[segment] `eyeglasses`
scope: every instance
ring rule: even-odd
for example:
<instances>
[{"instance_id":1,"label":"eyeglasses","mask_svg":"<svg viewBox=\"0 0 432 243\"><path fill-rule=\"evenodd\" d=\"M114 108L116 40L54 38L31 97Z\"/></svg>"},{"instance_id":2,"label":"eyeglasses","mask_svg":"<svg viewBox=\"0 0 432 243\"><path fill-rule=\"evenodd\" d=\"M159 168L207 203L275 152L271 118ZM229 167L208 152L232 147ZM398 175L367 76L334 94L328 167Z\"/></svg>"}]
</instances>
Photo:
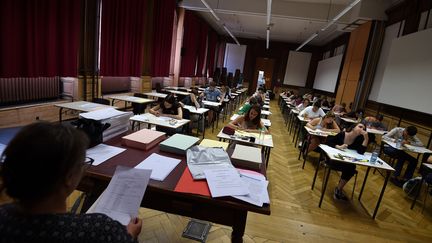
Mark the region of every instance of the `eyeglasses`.
<instances>
[{"instance_id":1,"label":"eyeglasses","mask_svg":"<svg viewBox=\"0 0 432 243\"><path fill-rule=\"evenodd\" d=\"M94 159L90 157L85 157L85 161L83 162L84 166L88 167L92 165L94 161Z\"/></svg>"}]
</instances>

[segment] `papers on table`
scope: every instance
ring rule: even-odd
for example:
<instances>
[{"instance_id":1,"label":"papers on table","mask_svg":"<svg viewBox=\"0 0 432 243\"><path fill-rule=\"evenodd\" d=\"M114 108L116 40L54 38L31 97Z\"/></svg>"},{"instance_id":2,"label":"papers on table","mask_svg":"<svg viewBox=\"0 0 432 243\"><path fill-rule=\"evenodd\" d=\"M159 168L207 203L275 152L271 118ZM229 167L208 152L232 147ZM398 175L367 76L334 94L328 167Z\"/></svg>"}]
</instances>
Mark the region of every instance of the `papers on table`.
<instances>
[{"instance_id":1,"label":"papers on table","mask_svg":"<svg viewBox=\"0 0 432 243\"><path fill-rule=\"evenodd\" d=\"M143 161L138 164L135 168L140 169L147 169L152 170L150 178L154 180L163 181L171 172L181 161L180 159L177 159L160 155L156 153L153 153Z\"/></svg>"},{"instance_id":2,"label":"papers on table","mask_svg":"<svg viewBox=\"0 0 432 243\"><path fill-rule=\"evenodd\" d=\"M119 111L113 108L104 108L106 109L101 109L85 113L81 113L80 116L81 117L88 119L99 120L97 121L102 120L125 114L128 112L125 112Z\"/></svg>"},{"instance_id":3,"label":"papers on table","mask_svg":"<svg viewBox=\"0 0 432 243\"><path fill-rule=\"evenodd\" d=\"M412 152L419 153L432 153L432 151L424 147L409 145L410 144L405 144L404 147L410 151Z\"/></svg>"},{"instance_id":4,"label":"papers on table","mask_svg":"<svg viewBox=\"0 0 432 243\"><path fill-rule=\"evenodd\" d=\"M132 217L137 217L138 211L140 205L150 178L151 171L147 170L137 169L120 166L118 166L107 188L87 213L101 213L105 214L113 219L118 221L124 225L127 225L130 221Z\"/></svg>"},{"instance_id":5,"label":"papers on table","mask_svg":"<svg viewBox=\"0 0 432 243\"><path fill-rule=\"evenodd\" d=\"M100 144L96 146L87 150L86 152L86 156L91 158L94 159L93 165L98 165L111 158L121 153L127 149L125 149L116 147L103 144Z\"/></svg>"},{"instance_id":6,"label":"papers on table","mask_svg":"<svg viewBox=\"0 0 432 243\"><path fill-rule=\"evenodd\" d=\"M244 170L239 170L241 178L243 183L247 185L249 190L249 194L242 196L233 196L233 197L260 207L262 207L264 203L270 203L269 195L267 188L269 183L263 175L252 171Z\"/></svg>"},{"instance_id":7,"label":"papers on table","mask_svg":"<svg viewBox=\"0 0 432 243\"><path fill-rule=\"evenodd\" d=\"M220 148L209 148L198 146L194 146L187 150L187 164L190 171L194 180L205 179L204 171L207 170L223 169L228 168L234 168L229 157L227 153L224 149Z\"/></svg>"},{"instance_id":8,"label":"papers on table","mask_svg":"<svg viewBox=\"0 0 432 243\"><path fill-rule=\"evenodd\" d=\"M223 169L206 170L204 171L207 181L212 197L233 196L245 195L249 194L249 190L247 185L243 181L240 177L239 172L234 168L227 168Z\"/></svg>"},{"instance_id":9,"label":"papers on table","mask_svg":"<svg viewBox=\"0 0 432 243\"><path fill-rule=\"evenodd\" d=\"M167 122L173 119L173 118L162 116L160 116L156 118L156 120L163 121Z\"/></svg>"},{"instance_id":10,"label":"papers on table","mask_svg":"<svg viewBox=\"0 0 432 243\"><path fill-rule=\"evenodd\" d=\"M0 144L0 157L5 149L6 149L6 145L5 145L1 143Z\"/></svg>"}]
</instances>

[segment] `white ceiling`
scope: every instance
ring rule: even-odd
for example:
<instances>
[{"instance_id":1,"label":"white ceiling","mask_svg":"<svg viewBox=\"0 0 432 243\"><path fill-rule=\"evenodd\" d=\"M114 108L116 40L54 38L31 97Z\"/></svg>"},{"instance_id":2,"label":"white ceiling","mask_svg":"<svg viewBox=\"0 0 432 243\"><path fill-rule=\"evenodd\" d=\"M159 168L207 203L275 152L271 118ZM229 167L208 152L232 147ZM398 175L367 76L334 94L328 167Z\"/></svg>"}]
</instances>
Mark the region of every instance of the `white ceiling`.
<instances>
[{"instance_id":1,"label":"white ceiling","mask_svg":"<svg viewBox=\"0 0 432 243\"><path fill-rule=\"evenodd\" d=\"M354 0L272 0L272 7L271 24L270 41L279 41L295 43L301 43L314 33L320 30L323 26L349 4ZM225 24L236 37L240 37L266 40L266 22L267 0L205 0L213 9L222 21L217 21L202 3L201 0L183 0L179 5L185 8L196 11L222 35L228 35L221 25ZM315 45L323 45L347 31L342 29L357 20L381 19L385 18L384 10L388 8L395 0L363 0L359 4L344 16L333 26L325 31L320 33L310 44Z\"/></svg>"}]
</instances>

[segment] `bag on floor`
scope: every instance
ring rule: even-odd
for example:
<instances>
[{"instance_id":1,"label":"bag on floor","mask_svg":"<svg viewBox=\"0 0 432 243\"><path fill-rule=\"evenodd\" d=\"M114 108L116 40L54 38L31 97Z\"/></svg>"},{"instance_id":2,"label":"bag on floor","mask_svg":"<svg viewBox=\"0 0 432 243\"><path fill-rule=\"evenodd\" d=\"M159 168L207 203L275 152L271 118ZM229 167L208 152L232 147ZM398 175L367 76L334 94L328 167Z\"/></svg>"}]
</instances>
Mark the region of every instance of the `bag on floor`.
<instances>
[{"instance_id":1,"label":"bag on floor","mask_svg":"<svg viewBox=\"0 0 432 243\"><path fill-rule=\"evenodd\" d=\"M415 177L417 178L413 178L404 183L403 187L403 191L407 194L408 197L415 197L415 196L418 192L420 190L421 182L421 177Z\"/></svg>"}]
</instances>

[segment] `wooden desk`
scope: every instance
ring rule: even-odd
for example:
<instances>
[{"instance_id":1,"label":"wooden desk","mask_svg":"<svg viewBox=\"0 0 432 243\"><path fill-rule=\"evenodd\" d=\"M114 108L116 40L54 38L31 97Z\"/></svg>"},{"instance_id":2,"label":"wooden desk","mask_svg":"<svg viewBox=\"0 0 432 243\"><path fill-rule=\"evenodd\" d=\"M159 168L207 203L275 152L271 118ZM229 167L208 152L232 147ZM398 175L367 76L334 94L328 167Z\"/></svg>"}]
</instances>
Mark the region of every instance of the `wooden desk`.
<instances>
[{"instance_id":1,"label":"wooden desk","mask_svg":"<svg viewBox=\"0 0 432 243\"><path fill-rule=\"evenodd\" d=\"M64 111L64 109L77 111L80 112L88 112L97 110L102 109L110 108L114 108L116 109L117 107L110 106L101 104L84 101L78 101L74 102L70 102L66 103L55 104L55 106L60 108L59 111L59 120L61 123L62 119L62 115L67 111Z\"/></svg>"},{"instance_id":2,"label":"wooden desk","mask_svg":"<svg viewBox=\"0 0 432 243\"><path fill-rule=\"evenodd\" d=\"M152 114L148 113L144 113L146 114L136 115L130 118L130 121L132 121L132 130L134 130L135 126L135 122L142 123L146 123L150 126L151 125L156 125L174 129L180 128L190 122L190 120L184 119L181 120L171 119L167 117L157 117ZM174 124L170 124L169 120L174 120L177 122Z\"/></svg>"},{"instance_id":3,"label":"wooden desk","mask_svg":"<svg viewBox=\"0 0 432 243\"><path fill-rule=\"evenodd\" d=\"M122 96L107 96L106 98L112 99L112 106L114 106L116 100L125 102L125 110L127 107L127 102L139 104L146 104L155 102L154 100L150 99L143 98L132 96L124 95L120 95Z\"/></svg>"},{"instance_id":4,"label":"wooden desk","mask_svg":"<svg viewBox=\"0 0 432 243\"><path fill-rule=\"evenodd\" d=\"M316 136L324 138L328 138L326 137L331 136L337 135L337 133L333 132L324 131L319 129L312 129L306 126L304 126L305 129L308 134L303 137L302 146L302 147L299 152L298 161L303 153L303 162L302 169L304 169L305 164L307 156L309 152L309 150L308 148L311 140L311 136ZM306 146L307 144L307 147L303 147Z\"/></svg>"},{"instance_id":5,"label":"wooden desk","mask_svg":"<svg viewBox=\"0 0 432 243\"><path fill-rule=\"evenodd\" d=\"M205 135L205 114L210 110L206 108L198 108L198 109L194 106L184 105L184 107L182 108L188 109L191 114L195 114L199 116L198 122L198 124L200 120L201 122L202 136L204 139ZM198 128L197 130L197 137L198 135Z\"/></svg>"},{"instance_id":6,"label":"wooden desk","mask_svg":"<svg viewBox=\"0 0 432 243\"><path fill-rule=\"evenodd\" d=\"M235 131L235 135L228 135L222 132L223 128L220 131L217 136L218 137L220 141L227 141L225 140L241 142L252 145L257 145L262 147L262 153L263 153L266 160L266 167L268 166L271 150L274 146L273 144L272 135L270 134L264 134L264 138L263 141L259 141L259 133L251 133L240 131ZM255 138L255 142L251 142L248 140L241 139L245 137L253 137Z\"/></svg>"},{"instance_id":7,"label":"wooden desk","mask_svg":"<svg viewBox=\"0 0 432 243\"><path fill-rule=\"evenodd\" d=\"M168 94L153 92L149 92L145 93L142 93L148 97L160 98L164 99L167 95Z\"/></svg>"},{"instance_id":8,"label":"wooden desk","mask_svg":"<svg viewBox=\"0 0 432 243\"><path fill-rule=\"evenodd\" d=\"M167 153L159 151L159 145L150 150L146 151L125 147L121 145L121 135L108 141L106 144L114 146L126 148L127 150L116 156L97 166L93 166L88 169L78 188L78 189L89 193L82 210L87 210L105 189L114 173L117 165L121 165L130 167L134 167L154 152L166 156L181 159L181 163L172 171L164 181L160 181L150 180L141 204L141 207L152 209L199 219L225 225L232 227L232 242L241 242L245 229L248 212L270 215L270 205L265 203L263 207L258 207L230 197L212 198L208 196L204 196L190 193L181 193L174 190L187 165L185 156ZM261 173L266 175L266 168L262 165Z\"/></svg>"},{"instance_id":9,"label":"wooden desk","mask_svg":"<svg viewBox=\"0 0 432 243\"><path fill-rule=\"evenodd\" d=\"M353 160L335 158L334 155L337 155L339 153L345 153L341 151L326 145L321 144L319 146L321 149L320 161L324 153L327 157L327 158L331 160L340 162L353 164L361 166L366 166L367 168L358 199L363 208L368 211L361 201L362 194L371 168L382 169L386 171L386 175L381 192L379 197L375 208L372 215L372 218L375 219L383 196L391 173L394 169L384 161L377 157L377 162L373 164L369 162L351 161ZM331 170L330 167L327 172L324 176L324 182L319 204L319 207L321 207L322 201L324 196ZM347 150L354 158L358 158L363 157L368 158L372 157L370 153L365 153L364 156L360 155L355 151L351 150ZM320 165L320 163L317 163L316 169L313 181L312 188L313 188Z\"/></svg>"}]
</instances>

